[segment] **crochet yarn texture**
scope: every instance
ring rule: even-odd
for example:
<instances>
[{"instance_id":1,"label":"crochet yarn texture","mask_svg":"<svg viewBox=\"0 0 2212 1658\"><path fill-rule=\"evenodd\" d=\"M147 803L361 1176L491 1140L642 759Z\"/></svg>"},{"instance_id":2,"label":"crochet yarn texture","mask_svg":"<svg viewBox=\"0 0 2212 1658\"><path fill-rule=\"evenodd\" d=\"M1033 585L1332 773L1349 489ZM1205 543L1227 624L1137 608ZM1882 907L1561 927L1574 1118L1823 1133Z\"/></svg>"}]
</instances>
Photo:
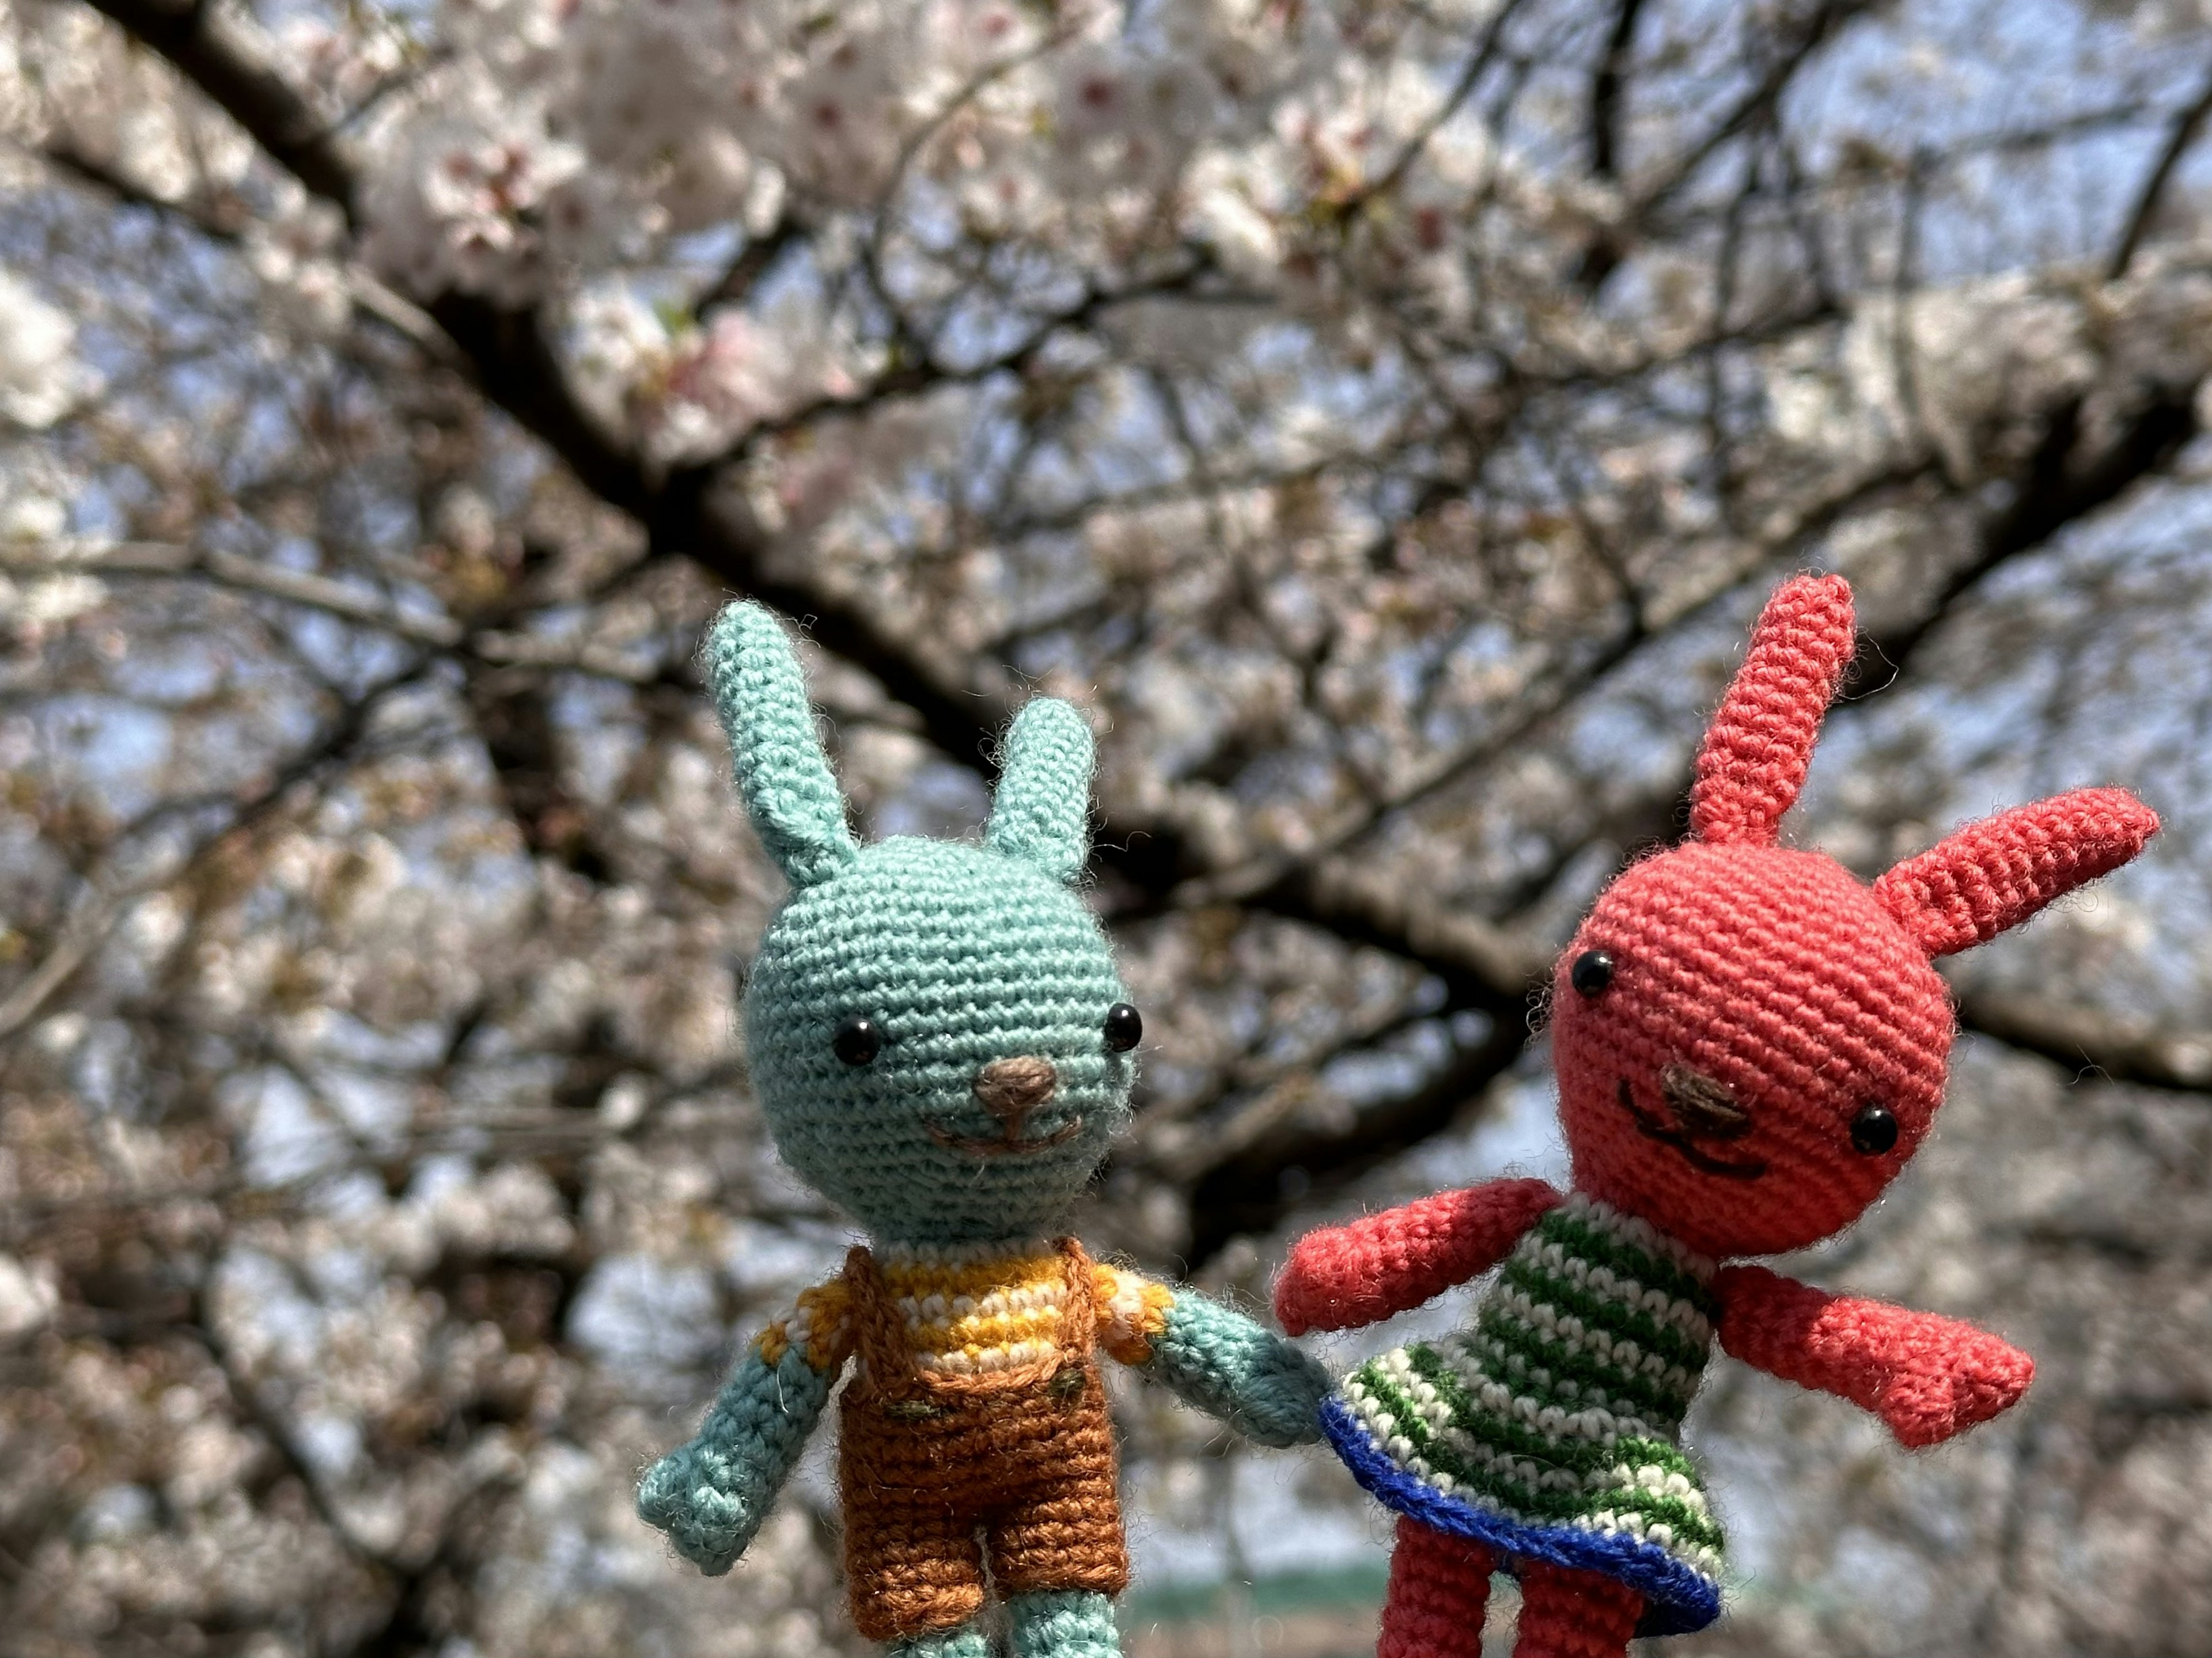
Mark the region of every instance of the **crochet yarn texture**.
<instances>
[{"instance_id":1,"label":"crochet yarn texture","mask_svg":"<svg viewBox=\"0 0 2212 1658\"><path fill-rule=\"evenodd\" d=\"M2158 828L2154 814L2123 790L2084 789L1966 827L1867 885L1826 855L1778 846L1778 823L1802 789L1822 714L1852 653L1850 589L1841 579L1802 577L1775 592L1700 750L1692 799L1692 841L1631 865L1600 897L1557 963L1551 1029L1574 1194L1514 1180L1430 1199L1300 1240L1276 1288L1285 1328L1346 1327L1400 1312L1507 1260L1465 1333L1383 1356L1358 1370L1323 1412L1332 1440L1361 1482L1401 1516L1381 1649L1386 1658L1475 1658L1492 1570L1510 1570L1522 1583L1519 1653L1617 1655L1632 1633L1692 1630L1719 1613L1722 1536L1676 1436L1711 1343L1771 1373L1848 1398L1880 1415L1905 1445L1934 1444L2009 1406L2033 1376L2028 1357L1970 1325L1799 1285L1761 1266L1717 1262L1802 1248L1861 1215L1923 1144L1942 1100L1955 1017L1932 957L1984 940L2136 854Z\"/></svg>"},{"instance_id":2,"label":"crochet yarn texture","mask_svg":"<svg viewBox=\"0 0 2212 1658\"><path fill-rule=\"evenodd\" d=\"M1716 1307L1709 1288L1716 1266L1603 1203L1578 1193L1543 1216L1511 1252L1470 1329L1437 1343L1416 1343L1361 1366L1323 1408L1324 1430L1358 1479L1394 1509L1443 1531L1559 1565L1595 1570L1637 1590L1650 1610L1644 1632L1660 1634L1700 1627L1718 1612L1722 1539L1692 1466L1679 1448L1680 1429L1710 1353Z\"/></svg>"},{"instance_id":3,"label":"crochet yarn texture","mask_svg":"<svg viewBox=\"0 0 2212 1658\"><path fill-rule=\"evenodd\" d=\"M742 1012L753 1087L783 1161L869 1233L837 1276L804 1292L752 1343L694 1437L645 1472L639 1512L708 1573L727 1571L752 1540L842 1376L840 1472L851 1606L859 1630L919 1658L982 1658L986 1589L1005 1595L1019 1658L1109 1658L1116 1649L1111 1600L1127 1576L1099 1353L1127 1363L1264 1444L1315 1440L1327 1376L1293 1347L1228 1308L1089 1258L1065 1230L1077 1197L1128 1116L1138 1023L1103 933L1073 888L1086 858L1092 739L1074 708L1048 698L1030 701L1010 727L992 813L981 845L900 837L864 846L851 834L788 639L772 615L740 603L718 617L702 653L749 816L793 889L764 936L746 984Z\"/></svg>"},{"instance_id":4,"label":"crochet yarn texture","mask_svg":"<svg viewBox=\"0 0 2212 1658\"><path fill-rule=\"evenodd\" d=\"M874 1639L967 1623L984 1604L986 1553L992 1579L1006 1594L1085 1589L1114 1595L1126 1587L1129 1574L1115 1492L1115 1452L1102 1376L1092 1354L1097 1333L1092 1267L1077 1243L1065 1240L1053 1258L1065 1287L1028 1322L1029 1339L985 1351L982 1360L957 1370L913 1364L908 1326L913 1297L899 1297L865 1249L854 1249L844 1278L854 1292L856 1334L862 1360L844 1403L839 1455L856 1627Z\"/></svg>"}]
</instances>

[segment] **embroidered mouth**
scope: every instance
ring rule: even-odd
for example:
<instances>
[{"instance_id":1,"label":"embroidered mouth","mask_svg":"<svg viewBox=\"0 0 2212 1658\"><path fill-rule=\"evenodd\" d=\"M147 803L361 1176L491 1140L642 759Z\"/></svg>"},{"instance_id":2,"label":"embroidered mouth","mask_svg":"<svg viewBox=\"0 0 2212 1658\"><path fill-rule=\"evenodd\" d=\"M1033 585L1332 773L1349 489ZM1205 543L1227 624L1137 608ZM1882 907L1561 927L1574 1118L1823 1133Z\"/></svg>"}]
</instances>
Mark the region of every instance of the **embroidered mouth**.
<instances>
[{"instance_id":1,"label":"embroidered mouth","mask_svg":"<svg viewBox=\"0 0 2212 1658\"><path fill-rule=\"evenodd\" d=\"M1030 1138L1006 1135L987 1137L957 1135L933 1122L923 1125L931 1139L939 1145L968 1154L987 1157L1026 1154L1046 1151L1066 1143L1081 1131L1085 1120L1079 1114L1048 1135Z\"/></svg>"},{"instance_id":2,"label":"embroidered mouth","mask_svg":"<svg viewBox=\"0 0 2212 1658\"><path fill-rule=\"evenodd\" d=\"M1671 1148L1698 1170L1726 1178L1747 1181L1755 1180L1765 1173L1769 1164L1763 1159L1732 1160L1716 1157L1680 1131L1645 1111L1636 1100L1629 1081L1625 1077L1618 1081L1618 1098L1644 1136Z\"/></svg>"}]
</instances>

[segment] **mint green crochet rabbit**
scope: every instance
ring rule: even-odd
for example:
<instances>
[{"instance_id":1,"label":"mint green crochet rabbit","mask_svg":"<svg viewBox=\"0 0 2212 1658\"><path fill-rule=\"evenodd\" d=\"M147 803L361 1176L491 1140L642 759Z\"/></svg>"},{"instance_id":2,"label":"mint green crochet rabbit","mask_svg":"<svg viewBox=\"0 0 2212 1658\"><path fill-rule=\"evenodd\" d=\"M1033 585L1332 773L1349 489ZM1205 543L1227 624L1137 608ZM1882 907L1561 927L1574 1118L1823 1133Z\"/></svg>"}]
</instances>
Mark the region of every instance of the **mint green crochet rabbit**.
<instances>
[{"instance_id":1,"label":"mint green crochet rabbit","mask_svg":"<svg viewBox=\"0 0 2212 1658\"><path fill-rule=\"evenodd\" d=\"M1066 702L1033 699L1012 723L993 812L981 845L899 837L863 847L851 836L788 639L769 611L737 603L710 629L704 659L749 815L793 889L763 938L742 1007L753 1083L779 1150L789 1165L862 1224L872 1240L757 1337L694 1438L646 1472L638 1511L709 1575L727 1571L754 1536L849 1361L854 1372L841 1404L840 1464L851 1606L861 1633L921 1658L983 1658L988 1645L976 1622L988 1583L1007 1599L1018 1658L1115 1658L1113 1600L1127 1582L1111 1431L1097 1354L1101 1349L1261 1442L1278 1447L1315 1440L1326 1373L1277 1335L1203 1297L1089 1259L1065 1227L1078 1196L1127 1119L1140 1029L1101 929L1072 889L1085 861L1092 743L1086 726Z\"/></svg>"}]
</instances>

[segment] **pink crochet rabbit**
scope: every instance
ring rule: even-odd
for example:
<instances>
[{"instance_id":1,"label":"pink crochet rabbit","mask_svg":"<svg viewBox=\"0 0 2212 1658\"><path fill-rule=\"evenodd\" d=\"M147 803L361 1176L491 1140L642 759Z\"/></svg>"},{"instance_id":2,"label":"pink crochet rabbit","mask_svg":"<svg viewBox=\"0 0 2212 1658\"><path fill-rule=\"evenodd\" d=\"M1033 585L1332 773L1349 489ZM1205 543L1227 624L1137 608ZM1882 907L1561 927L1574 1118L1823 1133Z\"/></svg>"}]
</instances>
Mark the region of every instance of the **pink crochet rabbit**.
<instances>
[{"instance_id":1,"label":"pink crochet rabbit","mask_svg":"<svg viewBox=\"0 0 2212 1658\"><path fill-rule=\"evenodd\" d=\"M1366 1325L1504 1263L1470 1327L1443 1342L1414 1344L1361 1366L1323 1406L1324 1426L1359 1481L1400 1516L1381 1658L1476 1658L1492 1572L1511 1570L1521 1581L1520 1658L1616 1658L1632 1637L1701 1628L1720 1611L1722 1538L1679 1433L1712 1344L1772 1375L1838 1394L1881 1416L1905 1446L1932 1445L2008 1407L2029 1384L2030 1358L1970 1324L1808 1288L1758 1266L1717 1263L1805 1247L1847 1226L1868 1208L1924 1140L1942 1095L1954 1012L1931 958L1984 941L2136 854L2158 827L2152 811L2119 789L2071 793L1969 826L1865 885L1826 855L1778 846L1778 823L1799 793L1822 716L1854 646L1849 586L1830 576L1793 580L1773 595L1697 760L1690 843L1633 864L1601 896L1558 963L1551 1027L1574 1188L1565 1197L1537 1180L1498 1181L1309 1235L1296 1246L1276 1289L1277 1312L1289 1332Z\"/></svg>"}]
</instances>

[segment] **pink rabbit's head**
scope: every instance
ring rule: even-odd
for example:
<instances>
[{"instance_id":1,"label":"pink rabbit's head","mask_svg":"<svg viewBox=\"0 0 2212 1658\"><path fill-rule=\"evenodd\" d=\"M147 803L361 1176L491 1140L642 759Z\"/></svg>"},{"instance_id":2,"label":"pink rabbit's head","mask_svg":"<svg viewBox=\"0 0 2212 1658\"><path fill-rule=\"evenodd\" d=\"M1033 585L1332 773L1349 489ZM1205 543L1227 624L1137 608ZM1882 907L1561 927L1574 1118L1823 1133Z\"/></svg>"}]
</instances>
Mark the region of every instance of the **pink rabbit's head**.
<instances>
[{"instance_id":1,"label":"pink rabbit's head","mask_svg":"<svg viewBox=\"0 0 2212 1658\"><path fill-rule=\"evenodd\" d=\"M1690 842L1633 864L1602 895L1560 959L1555 975L1553 1035L1563 1119L1578 1187L1705 1253L1722 1256L1775 1253L1817 1242L1856 1219L1913 1156L1943 1095L1954 1008L1931 958L1987 940L2071 889L2135 857L2159 826L2149 809L2117 788L2075 791L1968 826L1865 885L1827 855L1777 846L1778 823L1801 789L1823 714L1853 650L1850 590L1840 577L1799 577L1778 590L1762 614L1746 659L1710 727L1698 761Z\"/></svg>"}]
</instances>

